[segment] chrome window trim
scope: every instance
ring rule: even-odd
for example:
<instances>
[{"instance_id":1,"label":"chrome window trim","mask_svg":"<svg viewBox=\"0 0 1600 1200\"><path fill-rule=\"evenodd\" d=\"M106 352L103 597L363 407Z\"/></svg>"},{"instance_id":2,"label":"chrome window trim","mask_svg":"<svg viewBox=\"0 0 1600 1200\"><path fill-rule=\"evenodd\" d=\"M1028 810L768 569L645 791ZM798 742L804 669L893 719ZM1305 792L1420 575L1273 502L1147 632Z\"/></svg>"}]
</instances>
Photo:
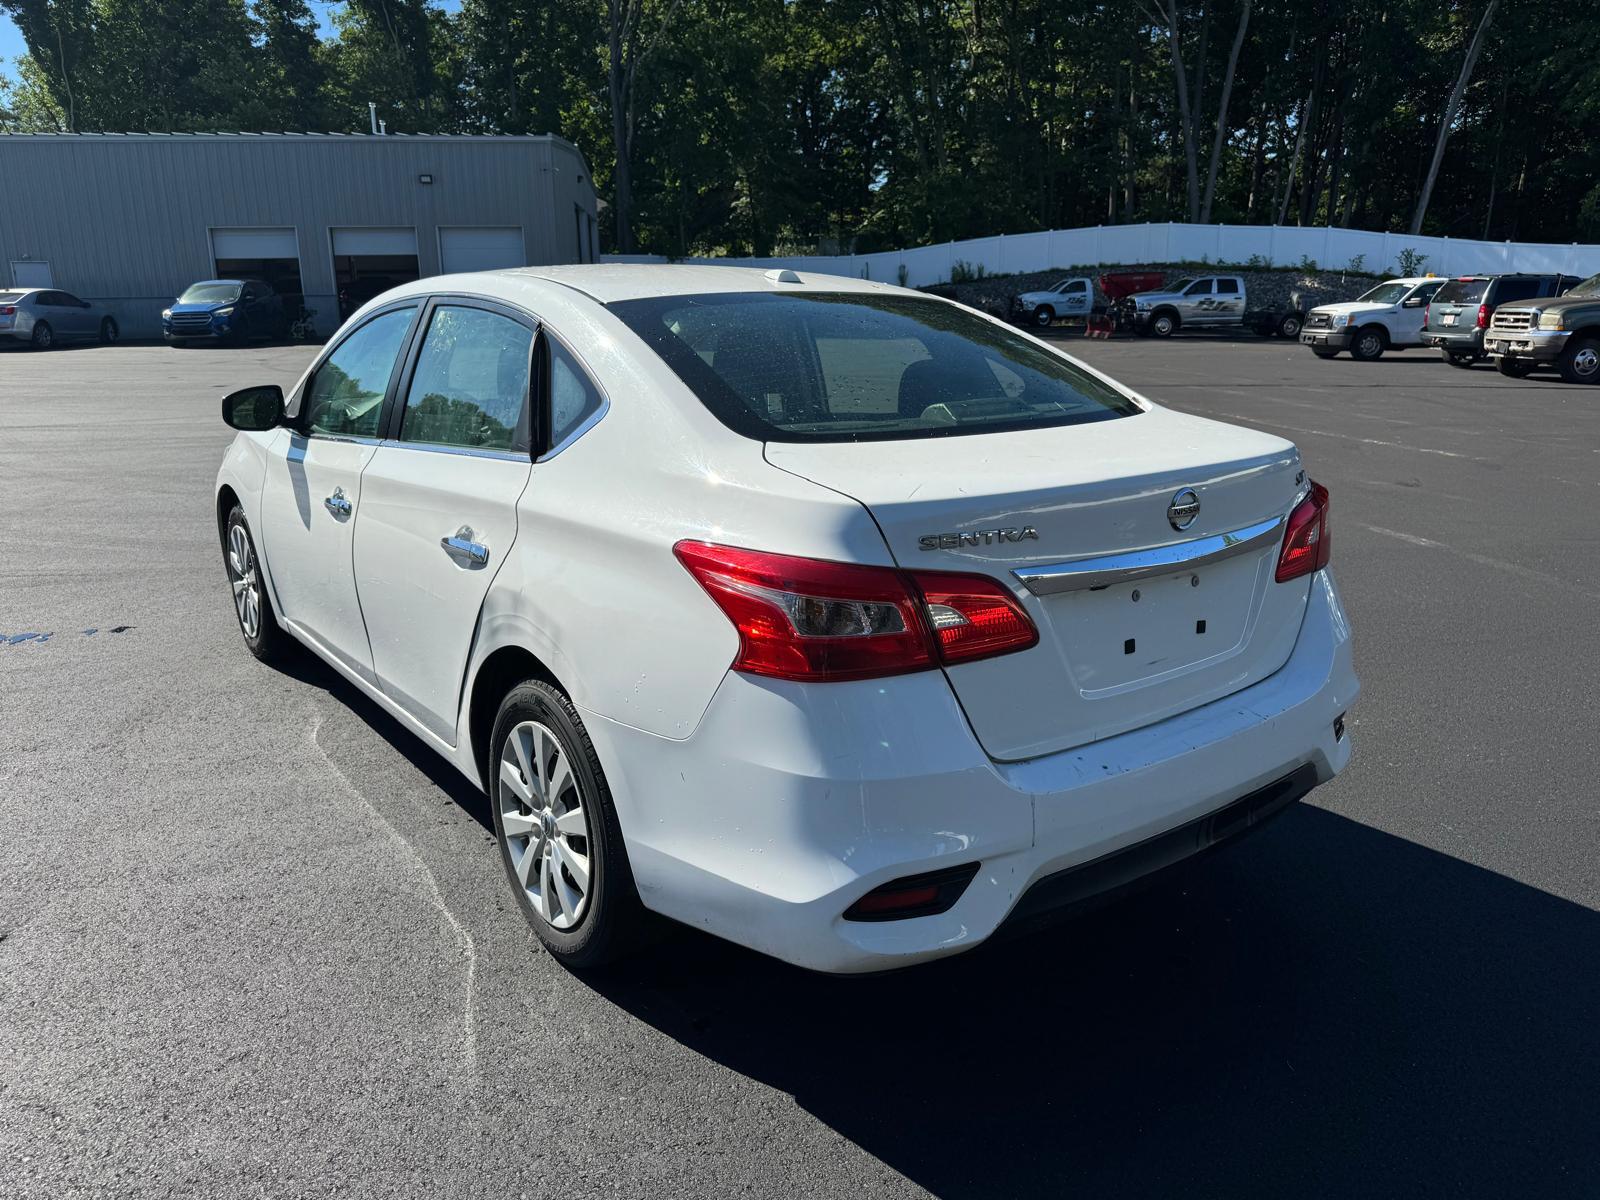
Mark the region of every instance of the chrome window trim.
<instances>
[{"instance_id":1,"label":"chrome window trim","mask_svg":"<svg viewBox=\"0 0 1600 1200\"><path fill-rule=\"evenodd\" d=\"M534 460L538 463L546 462L554 458L582 436L603 418L608 411L611 403L609 399L590 374L585 371L601 397L601 403L590 415L573 428L562 441Z\"/></svg>"},{"instance_id":2,"label":"chrome window trim","mask_svg":"<svg viewBox=\"0 0 1600 1200\"><path fill-rule=\"evenodd\" d=\"M453 446L448 444L410 441L395 439L382 439L377 442L380 448L391 448L470 457L522 462L530 462L529 457L526 453L498 448Z\"/></svg>"},{"instance_id":3,"label":"chrome window trim","mask_svg":"<svg viewBox=\"0 0 1600 1200\"><path fill-rule=\"evenodd\" d=\"M1078 590L1088 590L1207 565L1260 548L1277 539L1284 525L1285 517L1277 516L1237 530L1183 542L1109 555L1088 557L1016 569L1013 574L1034 595L1045 596Z\"/></svg>"}]
</instances>

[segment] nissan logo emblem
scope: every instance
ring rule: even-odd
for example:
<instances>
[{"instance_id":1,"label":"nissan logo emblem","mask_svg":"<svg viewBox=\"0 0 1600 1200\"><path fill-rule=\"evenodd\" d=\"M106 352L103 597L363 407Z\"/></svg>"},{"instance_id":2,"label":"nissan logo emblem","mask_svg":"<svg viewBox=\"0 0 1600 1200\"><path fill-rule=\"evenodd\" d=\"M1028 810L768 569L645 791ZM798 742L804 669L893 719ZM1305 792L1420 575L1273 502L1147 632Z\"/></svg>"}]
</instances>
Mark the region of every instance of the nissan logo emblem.
<instances>
[{"instance_id":1,"label":"nissan logo emblem","mask_svg":"<svg viewBox=\"0 0 1600 1200\"><path fill-rule=\"evenodd\" d=\"M1197 493L1191 488L1184 488L1174 495L1167 509L1167 515L1169 522L1174 529L1180 531L1187 529L1198 517L1201 505Z\"/></svg>"}]
</instances>

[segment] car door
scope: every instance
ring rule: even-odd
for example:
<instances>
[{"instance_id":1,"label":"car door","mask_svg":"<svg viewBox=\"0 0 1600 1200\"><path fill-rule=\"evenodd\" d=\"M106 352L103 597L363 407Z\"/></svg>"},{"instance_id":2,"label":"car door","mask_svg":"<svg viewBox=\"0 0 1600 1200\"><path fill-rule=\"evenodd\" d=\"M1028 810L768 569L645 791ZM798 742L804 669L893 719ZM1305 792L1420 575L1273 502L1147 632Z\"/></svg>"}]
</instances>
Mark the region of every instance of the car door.
<instances>
[{"instance_id":1,"label":"car door","mask_svg":"<svg viewBox=\"0 0 1600 1200\"><path fill-rule=\"evenodd\" d=\"M1209 277L1194 281L1186 290L1178 306L1183 324L1202 325L1208 323L1211 316L1210 309L1212 302L1214 280Z\"/></svg>"},{"instance_id":2,"label":"car door","mask_svg":"<svg viewBox=\"0 0 1600 1200\"><path fill-rule=\"evenodd\" d=\"M357 596L352 566L354 534L362 503L362 473L378 447L386 404L401 367L421 300L396 304L374 313L342 338L323 358L302 389L287 432L273 445L264 482L258 542L269 569L280 615L299 633L362 679L373 683L372 656Z\"/></svg>"},{"instance_id":3,"label":"car door","mask_svg":"<svg viewBox=\"0 0 1600 1200\"><path fill-rule=\"evenodd\" d=\"M90 308L77 297L61 291L50 292L52 312L51 321L58 332L67 337L82 339L97 332L92 326Z\"/></svg>"},{"instance_id":4,"label":"car door","mask_svg":"<svg viewBox=\"0 0 1600 1200\"><path fill-rule=\"evenodd\" d=\"M1082 279L1069 280L1062 288L1061 293L1062 302L1061 307L1061 314L1082 315L1088 313L1090 309L1089 291L1087 281Z\"/></svg>"},{"instance_id":5,"label":"car door","mask_svg":"<svg viewBox=\"0 0 1600 1200\"><path fill-rule=\"evenodd\" d=\"M1242 319L1244 308L1244 296L1239 280L1229 277L1220 277L1214 280L1215 294L1215 302L1213 308L1213 319L1221 323L1235 323Z\"/></svg>"},{"instance_id":6,"label":"car door","mask_svg":"<svg viewBox=\"0 0 1600 1200\"><path fill-rule=\"evenodd\" d=\"M354 566L360 604L371 645L377 682L387 695L443 740L453 745L462 679L485 594L518 533L517 504L532 471L530 386L537 325L529 315L487 300L443 295L429 302L389 419L388 435L363 472L361 513L355 525Z\"/></svg>"},{"instance_id":7,"label":"car door","mask_svg":"<svg viewBox=\"0 0 1600 1200\"><path fill-rule=\"evenodd\" d=\"M1420 284L1407 294L1386 319L1392 345L1416 345L1422 342L1422 330L1428 319L1429 305L1435 294L1443 287L1447 280L1439 279Z\"/></svg>"}]
</instances>

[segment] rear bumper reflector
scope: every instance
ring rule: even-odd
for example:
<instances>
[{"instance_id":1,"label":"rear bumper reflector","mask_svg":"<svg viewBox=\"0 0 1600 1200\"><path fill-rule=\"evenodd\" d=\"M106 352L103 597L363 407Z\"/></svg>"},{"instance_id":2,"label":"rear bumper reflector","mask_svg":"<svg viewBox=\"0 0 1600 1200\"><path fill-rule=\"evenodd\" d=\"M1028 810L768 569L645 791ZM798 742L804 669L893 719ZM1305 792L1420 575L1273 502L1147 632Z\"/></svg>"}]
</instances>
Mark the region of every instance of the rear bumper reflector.
<instances>
[{"instance_id":1,"label":"rear bumper reflector","mask_svg":"<svg viewBox=\"0 0 1600 1200\"><path fill-rule=\"evenodd\" d=\"M844 919L854 921L886 921L933 915L945 912L955 904L976 874L979 864L975 862L939 871L904 877L883 885L865 894L844 912Z\"/></svg>"}]
</instances>

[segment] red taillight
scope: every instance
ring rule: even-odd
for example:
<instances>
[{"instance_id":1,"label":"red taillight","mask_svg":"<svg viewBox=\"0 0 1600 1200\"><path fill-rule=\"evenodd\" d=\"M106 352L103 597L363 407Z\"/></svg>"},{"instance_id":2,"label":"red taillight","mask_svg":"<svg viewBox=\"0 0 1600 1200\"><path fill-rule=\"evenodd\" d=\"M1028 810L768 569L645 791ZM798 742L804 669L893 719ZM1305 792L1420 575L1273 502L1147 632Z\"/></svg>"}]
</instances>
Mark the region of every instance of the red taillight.
<instances>
[{"instance_id":1,"label":"red taillight","mask_svg":"<svg viewBox=\"0 0 1600 1200\"><path fill-rule=\"evenodd\" d=\"M785 679L815 681L858 679L911 672L1027 648L1038 642L1038 632L1013 596L991 577L935 572L915 572L775 554L684 540L673 551L740 633L740 648L732 669Z\"/></svg>"},{"instance_id":2,"label":"red taillight","mask_svg":"<svg viewBox=\"0 0 1600 1200\"><path fill-rule=\"evenodd\" d=\"M1488 305L1480 304L1477 315L1476 324L1477 328L1487 328L1489 323L1490 309Z\"/></svg>"},{"instance_id":3,"label":"red taillight","mask_svg":"<svg viewBox=\"0 0 1600 1200\"><path fill-rule=\"evenodd\" d=\"M1287 582L1328 566L1331 548L1329 518L1330 501L1328 489L1312 481L1310 492L1291 513L1276 571L1276 582Z\"/></svg>"},{"instance_id":4,"label":"red taillight","mask_svg":"<svg viewBox=\"0 0 1600 1200\"><path fill-rule=\"evenodd\" d=\"M14 315L16 311L15 306L5 306L0 308L0 315Z\"/></svg>"}]
</instances>

